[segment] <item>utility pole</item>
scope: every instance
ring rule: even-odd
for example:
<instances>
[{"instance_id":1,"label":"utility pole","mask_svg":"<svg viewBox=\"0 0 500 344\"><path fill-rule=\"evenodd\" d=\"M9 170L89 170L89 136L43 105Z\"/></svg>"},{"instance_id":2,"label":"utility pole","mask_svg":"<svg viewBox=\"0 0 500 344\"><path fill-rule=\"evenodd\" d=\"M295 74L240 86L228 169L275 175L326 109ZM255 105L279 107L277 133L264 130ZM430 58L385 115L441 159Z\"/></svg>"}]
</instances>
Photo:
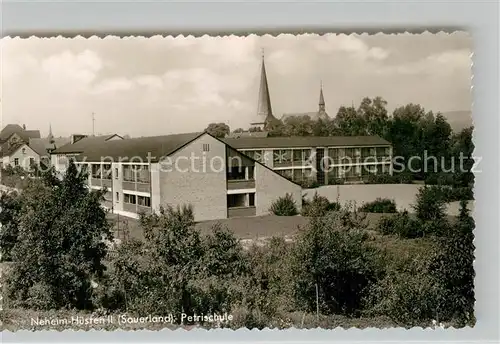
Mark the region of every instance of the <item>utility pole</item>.
<instances>
[{"instance_id":1,"label":"utility pole","mask_svg":"<svg viewBox=\"0 0 500 344\"><path fill-rule=\"evenodd\" d=\"M95 114L96 113L92 112L92 136L95 136Z\"/></svg>"}]
</instances>

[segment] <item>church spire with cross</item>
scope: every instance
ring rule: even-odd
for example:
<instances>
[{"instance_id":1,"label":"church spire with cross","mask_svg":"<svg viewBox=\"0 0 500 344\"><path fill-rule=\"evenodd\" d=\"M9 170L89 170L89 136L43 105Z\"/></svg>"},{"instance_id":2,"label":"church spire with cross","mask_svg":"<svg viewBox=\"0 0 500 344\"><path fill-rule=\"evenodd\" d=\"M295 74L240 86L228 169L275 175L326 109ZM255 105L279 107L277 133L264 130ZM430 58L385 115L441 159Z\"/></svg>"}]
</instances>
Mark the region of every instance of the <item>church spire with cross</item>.
<instances>
[{"instance_id":1,"label":"church spire with cross","mask_svg":"<svg viewBox=\"0 0 500 344\"><path fill-rule=\"evenodd\" d=\"M268 83L264 57L264 51L262 48L262 57L261 70L259 91L257 109L257 114L256 119L251 124L252 127L258 127L262 129L271 121L275 119L273 114Z\"/></svg>"},{"instance_id":2,"label":"church spire with cross","mask_svg":"<svg viewBox=\"0 0 500 344\"><path fill-rule=\"evenodd\" d=\"M52 143L54 138L53 135L51 125L51 123L49 123L49 132L47 138L48 139L50 143Z\"/></svg>"},{"instance_id":3,"label":"church spire with cross","mask_svg":"<svg viewBox=\"0 0 500 344\"><path fill-rule=\"evenodd\" d=\"M325 109L325 102L323 94L323 84L321 80L320 82L320 89L319 106L319 112L326 112Z\"/></svg>"}]
</instances>

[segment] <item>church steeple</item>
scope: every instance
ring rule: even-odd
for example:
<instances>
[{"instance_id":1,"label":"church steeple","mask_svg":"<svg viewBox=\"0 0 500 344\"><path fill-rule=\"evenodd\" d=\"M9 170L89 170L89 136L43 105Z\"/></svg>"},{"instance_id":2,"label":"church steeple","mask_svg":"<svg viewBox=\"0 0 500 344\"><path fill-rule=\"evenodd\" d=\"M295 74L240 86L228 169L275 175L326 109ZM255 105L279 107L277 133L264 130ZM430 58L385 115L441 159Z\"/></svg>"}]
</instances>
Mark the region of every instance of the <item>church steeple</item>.
<instances>
[{"instance_id":1,"label":"church steeple","mask_svg":"<svg viewBox=\"0 0 500 344\"><path fill-rule=\"evenodd\" d=\"M319 111L324 113L325 111L325 103L323 93L323 85L321 80L320 85L320 89L319 106Z\"/></svg>"},{"instance_id":2,"label":"church steeple","mask_svg":"<svg viewBox=\"0 0 500 344\"><path fill-rule=\"evenodd\" d=\"M262 50L262 57L261 70L259 92L258 98L257 115L257 119L250 125L257 126L263 128L270 120L274 119L272 109L270 96L265 65L264 57L264 53Z\"/></svg>"},{"instance_id":3,"label":"church steeple","mask_svg":"<svg viewBox=\"0 0 500 344\"><path fill-rule=\"evenodd\" d=\"M51 124L49 122L49 132L47 137L50 143L52 143L54 139L52 132Z\"/></svg>"}]
</instances>

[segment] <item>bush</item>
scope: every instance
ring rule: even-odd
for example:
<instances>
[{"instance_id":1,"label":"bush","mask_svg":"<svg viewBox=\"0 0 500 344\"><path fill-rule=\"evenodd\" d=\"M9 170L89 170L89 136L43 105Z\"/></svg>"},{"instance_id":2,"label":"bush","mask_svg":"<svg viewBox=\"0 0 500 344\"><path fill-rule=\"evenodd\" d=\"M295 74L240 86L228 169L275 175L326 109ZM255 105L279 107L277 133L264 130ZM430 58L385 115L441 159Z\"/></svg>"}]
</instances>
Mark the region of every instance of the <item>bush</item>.
<instances>
[{"instance_id":1,"label":"bush","mask_svg":"<svg viewBox=\"0 0 500 344\"><path fill-rule=\"evenodd\" d=\"M230 312L233 303L243 298L245 290L241 279L248 269L248 264L239 241L235 237L233 233L217 224L212 227L212 233L202 237L195 226L192 207L184 206L182 207L161 209L159 214L142 215L140 221L145 233L145 243L132 242L121 247L112 263L112 272L109 283L113 292L107 294L101 299L116 308L140 314L163 312L183 312L187 314L200 314Z\"/></svg>"},{"instance_id":2,"label":"bush","mask_svg":"<svg viewBox=\"0 0 500 344\"><path fill-rule=\"evenodd\" d=\"M428 324L432 319L442 319L439 315L439 305L444 293L442 286L428 273L427 262L424 257L416 257L403 263L403 267L389 270L384 277L371 287L369 292L364 300L367 309L366 313L371 316L378 315L386 315L398 323L408 326L412 326Z\"/></svg>"},{"instance_id":3,"label":"bush","mask_svg":"<svg viewBox=\"0 0 500 344\"><path fill-rule=\"evenodd\" d=\"M365 179L365 183L370 184L407 184L411 183L414 179L413 175L408 173L403 172L392 175L384 173L385 174L371 174Z\"/></svg>"},{"instance_id":4,"label":"bush","mask_svg":"<svg viewBox=\"0 0 500 344\"><path fill-rule=\"evenodd\" d=\"M308 178L304 180L297 183L303 188L306 189L318 188L320 185L318 181L314 178Z\"/></svg>"},{"instance_id":5,"label":"bush","mask_svg":"<svg viewBox=\"0 0 500 344\"><path fill-rule=\"evenodd\" d=\"M293 216L298 214L298 209L297 211L296 203L292 196L292 195L287 193L284 197L282 197L278 198L275 202L273 202L269 210L272 214L279 216Z\"/></svg>"},{"instance_id":6,"label":"bush","mask_svg":"<svg viewBox=\"0 0 500 344\"><path fill-rule=\"evenodd\" d=\"M424 232L420 222L409 215L408 211L404 210L403 212L398 213L394 216L381 218L378 224L378 228L379 232L385 235L397 235L403 238L411 239L416 238L422 237L424 234Z\"/></svg>"},{"instance_id":7,"label":"bush","mask_svg":"<svg viewBox=\"0 0 500 344\"><path fill-rule=\"evenodd\" d=\"M473 218L469 214L466 201L462 200L457 223L446 233L448 234L438 239L440 249L432 259L431 270L431 274L438 280L445 290L441 308L443 313L442 316L448 319L456 319L462 326L472 321L474 316L474 305L475 301L474 288L474 281L475 273L473 264L475 247L473 242L474 238L473 232L475 225Z\"/></svg>"},{"instance_id":8,"label":"bush","mask_svg":"<svg viewBox=\"0 0 500 344\"><path fill-rule=\"evenodd\" d=\"M327 212L332 211L336 211L340 210L340 204L336 202L330 203L326 197L318 195L316 191L311 201L303 200L303 205L301 215L308 217L316 217L325 216Z\"/></svg>"},{"instance_id":9,"label":"bush","mask_svg":"<svg viewBox=\"0 0 500 344\"><path fill-rule=\"evenodd\" d=\"M345 180L344 179L336 178L328 178L328 185L341 185L345 184Z\"/></svg>"},{"instance_id":10,"label":"bush","mask_svg":"<svg viewBox=\"0 0 500 344\"><path fill-rule=\"evenodd\" d=\"M368 237L366 233L355 219L347 221L345 216L350 215L356 217L354 214L341 212L330 212L324 217L311 219L307 227L302 229L299 233L292 252L292 271L293 275L294 297L298 306L308 312L316 312L316 290L318 291L319 307L321 314L342 314L351 315L359 313L361 309L361 300L368 287L376 278L379 268L377 264L377 250L366 244Z\"/></svg>"},{"instance_id":11,"label":"bush","mask_svg":"<svg viewBox=\"0 0 500 344\"><path fill-rule=\"evenodd\" d=\"M397 213L396 204L394 200L378 198L375 201L366 203L361 207L360 207L359 211L363 212L372 213Z\"/></svg>"},{"instance_id":12,"label":"bush","mask_svg":"<svg viewBox=\"0 0 500 344\"><path fill-rule=\"evenodd\" d=\"M413 207L415 211L417 218L423 221L434 220L439 220L445 218L445 199L444 195L443 188L438 186L426 186L419 189L417 196L416 204Z\"/></svg>"}]
</instances>

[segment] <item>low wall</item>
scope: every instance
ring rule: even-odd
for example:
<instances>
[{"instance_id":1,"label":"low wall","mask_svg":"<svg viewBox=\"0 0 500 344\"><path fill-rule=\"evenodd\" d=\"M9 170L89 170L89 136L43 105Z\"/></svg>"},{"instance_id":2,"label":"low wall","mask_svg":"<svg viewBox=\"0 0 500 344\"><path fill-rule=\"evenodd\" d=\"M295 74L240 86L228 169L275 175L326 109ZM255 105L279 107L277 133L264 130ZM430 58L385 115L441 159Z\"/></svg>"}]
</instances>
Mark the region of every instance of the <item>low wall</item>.
<instances>
[{"instance_id":1,"label":"low wall","mask_svg":"<svg viewBox=\"0 0 500 344\"><path fill-rule=\"evenodd\" d=\"M332 185L324 186L314 189L304 189L302 194L306 194L306 198L312 198L317 190L319 195L326 197L332 202L338 200L341 205L345 205L348 202L355 202L358 207L364 203L373 201L379 198L387 198L395 201L398 210L404 210L413 211L412 206L416 202L416 198L419 188L423 187L422 185L412 184L354 184L350 185ZM447 205L449 215L457 215L459 210L459 202L452 202ZM473 210L474 201L469 201L469 209Z\"/></svg>"}]
</instances>

